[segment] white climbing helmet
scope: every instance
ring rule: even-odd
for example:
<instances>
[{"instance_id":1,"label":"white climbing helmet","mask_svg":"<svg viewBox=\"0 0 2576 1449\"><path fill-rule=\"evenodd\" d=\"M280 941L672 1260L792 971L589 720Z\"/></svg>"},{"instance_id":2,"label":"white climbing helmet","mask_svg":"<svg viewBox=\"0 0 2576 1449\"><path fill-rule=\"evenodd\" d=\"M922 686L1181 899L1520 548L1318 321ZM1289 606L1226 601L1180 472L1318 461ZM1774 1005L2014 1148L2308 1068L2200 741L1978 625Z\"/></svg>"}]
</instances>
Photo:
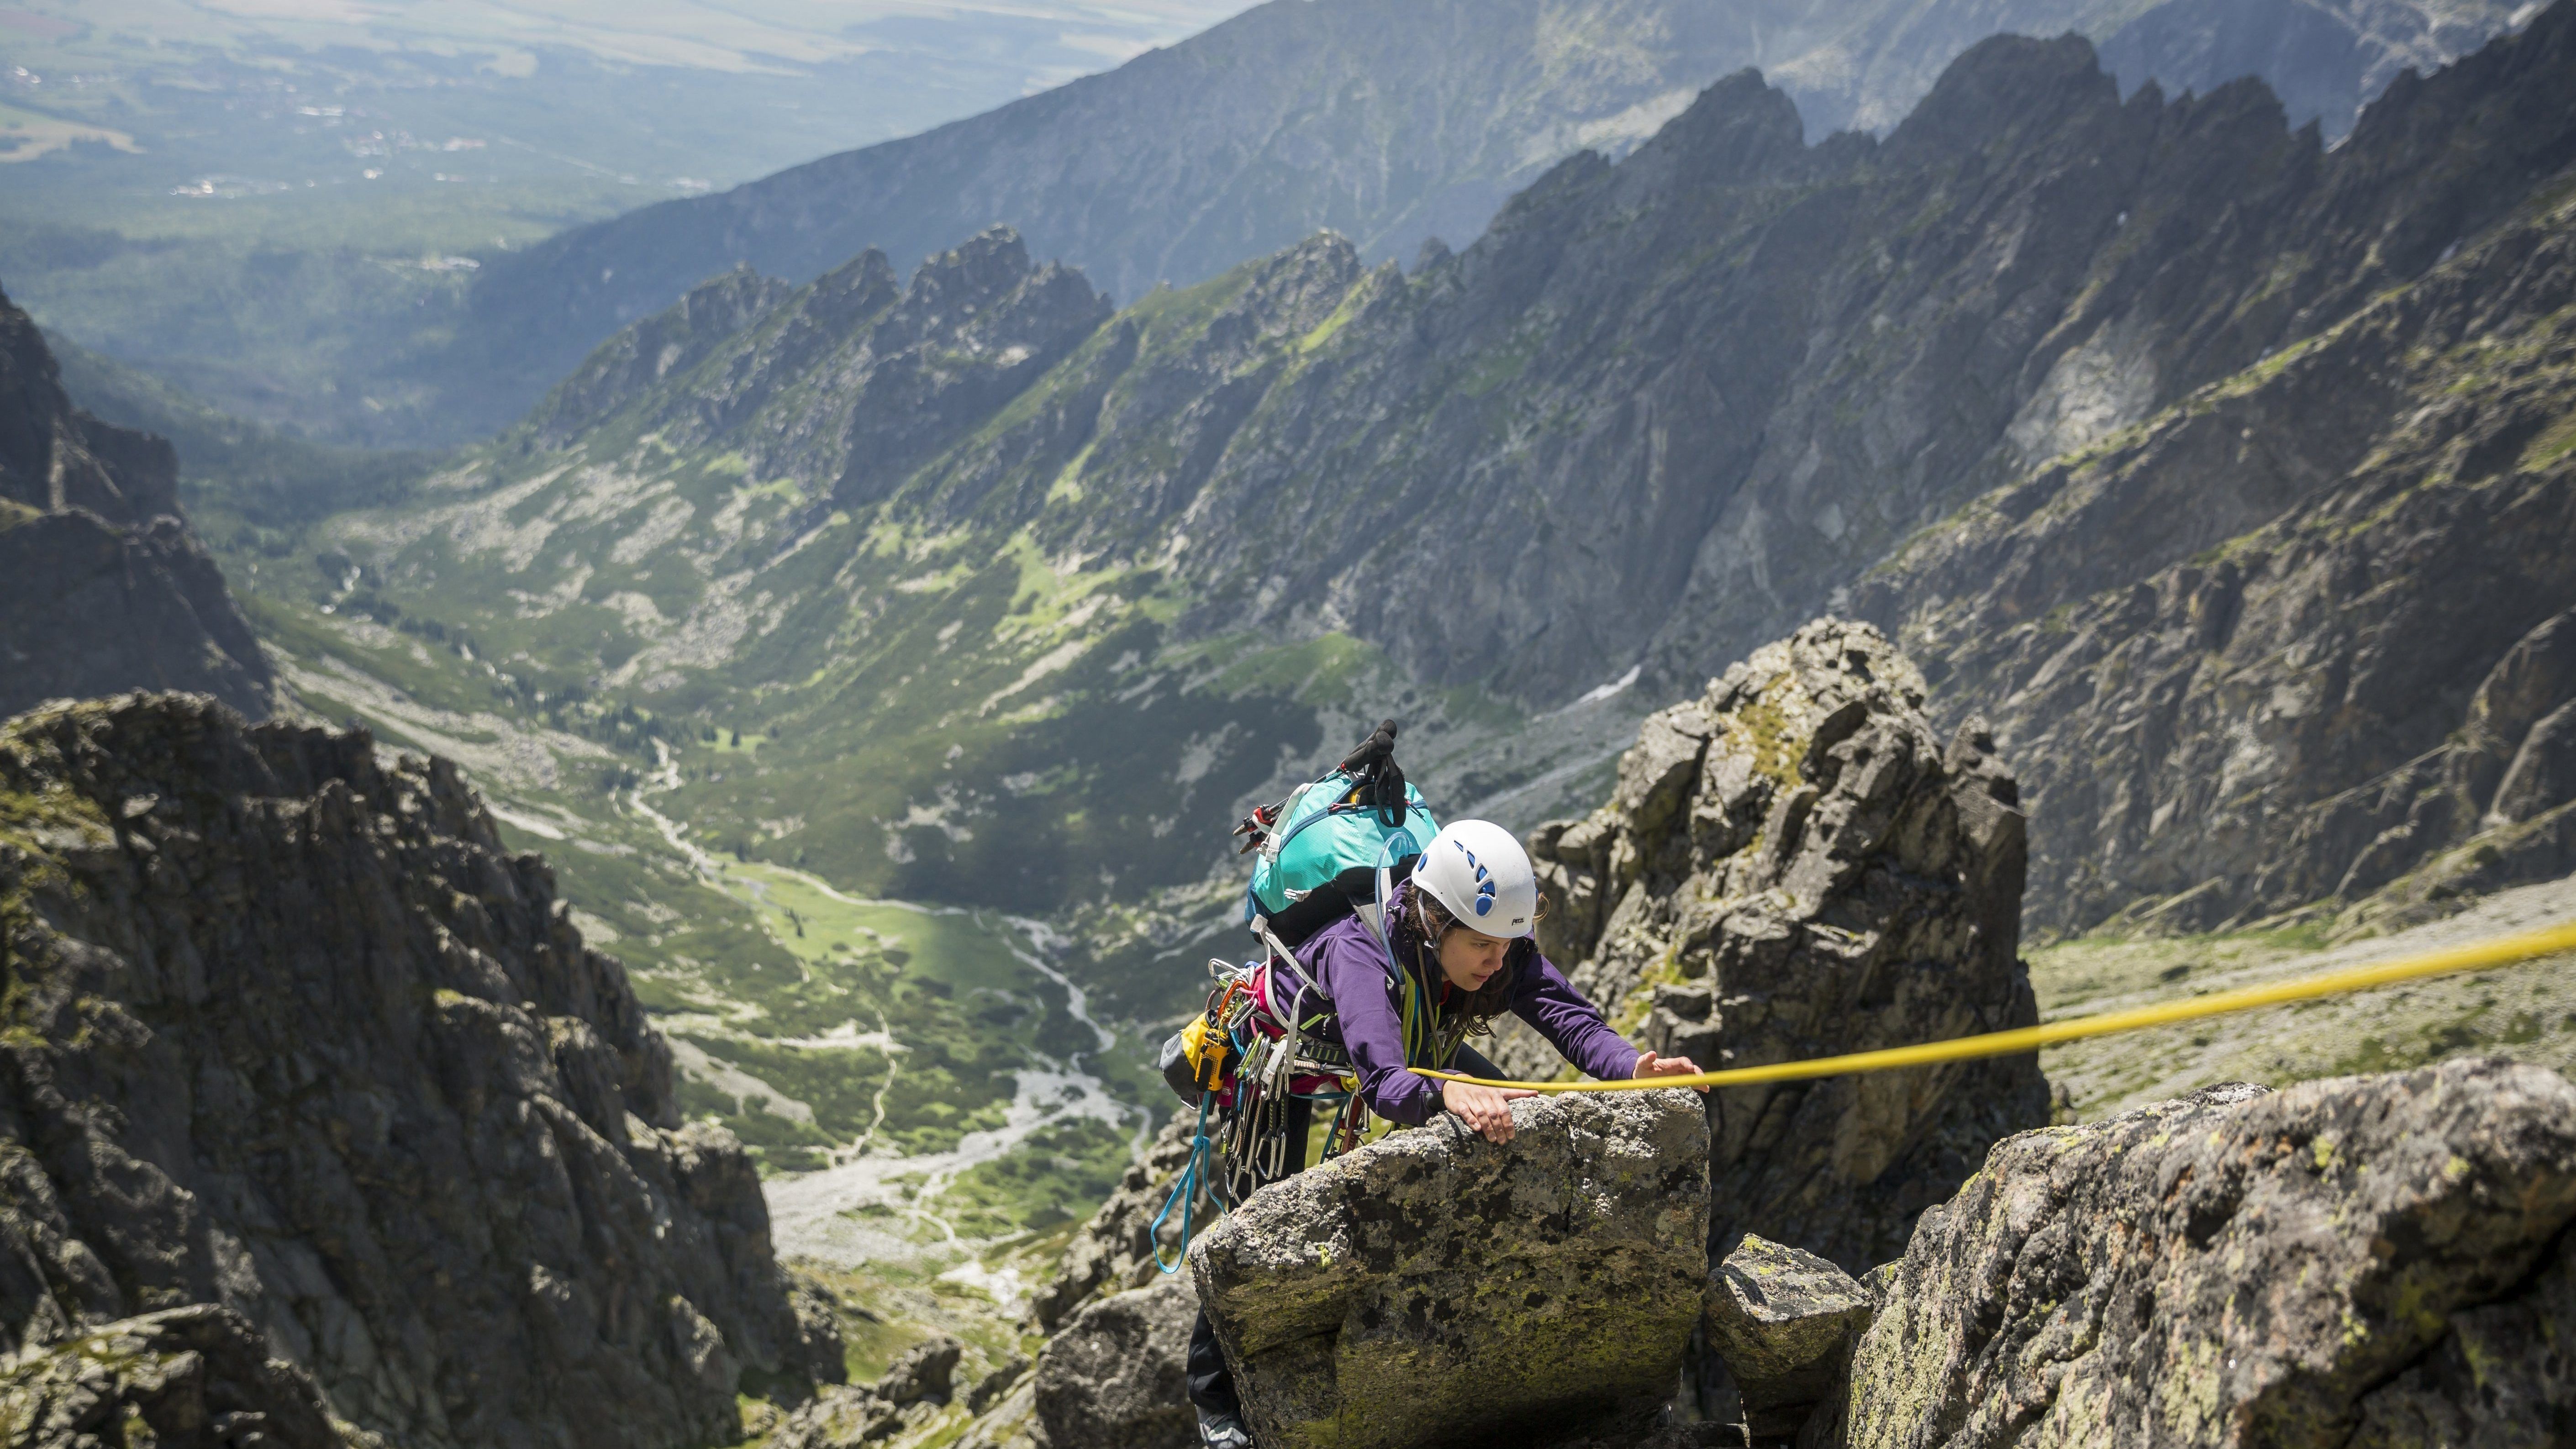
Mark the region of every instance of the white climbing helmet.
<instances>
[{"instance_id":1,"label":"white climbing helmet","mask_svg":"<svg viewBox=\"0 0 2576 1449\"><path fill-rule=\"evenodd\" d=\"M1486 935L1510 938L1532 934L1539 896L1533 868L1519 841L1503 827L1483 820L1457 820L1443 827L1424 851L1410 879L1440 902L1460 924Z\"/></svg>"}]
</instances>

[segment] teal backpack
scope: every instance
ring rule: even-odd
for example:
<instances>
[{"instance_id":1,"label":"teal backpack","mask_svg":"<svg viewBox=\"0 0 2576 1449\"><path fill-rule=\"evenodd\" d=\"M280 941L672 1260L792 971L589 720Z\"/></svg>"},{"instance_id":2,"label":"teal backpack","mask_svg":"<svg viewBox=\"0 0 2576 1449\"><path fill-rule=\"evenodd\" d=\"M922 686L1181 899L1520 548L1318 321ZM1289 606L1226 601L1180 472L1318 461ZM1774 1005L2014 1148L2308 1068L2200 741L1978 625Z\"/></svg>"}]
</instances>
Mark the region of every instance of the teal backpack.
<instances>
[{"instance_id":1,"label":"teal backpack","mask_svg":"<svg viewBox=\"0 0 2576 1449\"><path fill-rule=\"evenodd\" d=\"M1397 724L1391 719L1334 771L1295 790L1279 804L1258 808L1235 832L1247 837L1243 851L1257 854L1246 898L1245 920L1276 918L1321 886L1354 869L1374 871L1420 853L1438 831L1437 822L1391 758Z\"/></svg>"}]
</instances>

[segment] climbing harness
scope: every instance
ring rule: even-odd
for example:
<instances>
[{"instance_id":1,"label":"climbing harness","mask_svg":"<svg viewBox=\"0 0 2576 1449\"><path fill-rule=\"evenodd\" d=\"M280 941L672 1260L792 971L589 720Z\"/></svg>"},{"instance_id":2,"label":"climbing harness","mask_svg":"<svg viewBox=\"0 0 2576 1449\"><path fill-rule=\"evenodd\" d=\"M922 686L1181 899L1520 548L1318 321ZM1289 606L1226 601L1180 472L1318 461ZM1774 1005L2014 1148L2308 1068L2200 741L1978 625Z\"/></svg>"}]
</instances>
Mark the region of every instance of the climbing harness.
<instances>
[{"instance_id":1,"label":"climbing harness","mask_svg":"<svg viewBox=\"0 0 2576 1449\"><path fill-rule=\"evenodd\" d=\"M1865 1073L2028 1052L2058 1043L2112 1035L2264 1007L2342 995L2447 974L2496 968L2576 951L2576 924L2363 966L2171 1002L1951 1040L1828 1057L1716 1071L1603 1082L1528 1082L1471 1077L1433 1068L1409 1068L1424 1077L1504 1089L1552 1093L1727 1087Z\"/></svg>"}]
</instances>

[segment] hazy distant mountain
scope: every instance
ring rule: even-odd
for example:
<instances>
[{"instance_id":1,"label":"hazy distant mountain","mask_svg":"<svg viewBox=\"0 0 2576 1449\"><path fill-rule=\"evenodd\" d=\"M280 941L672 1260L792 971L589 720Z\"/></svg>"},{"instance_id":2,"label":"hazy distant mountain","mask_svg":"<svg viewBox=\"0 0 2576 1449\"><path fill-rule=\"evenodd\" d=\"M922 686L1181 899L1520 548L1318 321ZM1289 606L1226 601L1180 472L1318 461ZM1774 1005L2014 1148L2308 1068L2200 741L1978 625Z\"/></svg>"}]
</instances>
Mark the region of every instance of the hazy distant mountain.
<instances>
[{"instance_id":1,"label":"hazy distant mountain","mask_svg":"<svg viewBox=\"0 0 2576 1449\"><path fill-rule=\"evenodd\" d=\"M1995 32L2114 36L2128 87L2155 72L2172 94L2251 73L2289 77L2292 124L2321 115L2333 134L2404 63L2435 63L2473 47L2513 17L2495 0L1777 0L1413 0L1274 0L1188 41L1097 75L916 137L825 158L718 195L674 201L564 233L526 252L488 259L443 385L475 390L463 413L492 422L521 408L615 328L669 304L699 280L739 264L801 283L871 246L904 263L996 222L1015 226L1035 253L1069 261L1115 298L1132 301L1158 282L1186 285L1329 227L1351 239L1366 260L1410 259L1427 238L1471 242L1506 197L1579 148L1622 154L1718 77L1754 65L1797 102L1810 140L1849 125L1885 130L1909 110L1953 57Z\"/></svg>"},{"instance_id":2,"label":"hazy distant mountain","mask_svg":"<svg viewBox=\"0 0 2576 1449\"><path fill-rule=\"evenodd\" d=\"M2100 42L2101 62L2131 88L2152 76L2169 91L2209 89L2241 76L2261 75L2280 98L2294 126L2316 118L2329 138L2349 132L2360 107L2407 68L2426 73L2476 47L2505 24L2522 22L2541 7L2535 3L2429 3L2425 0L2167 0Z\"/></svg>"}]
</instances>

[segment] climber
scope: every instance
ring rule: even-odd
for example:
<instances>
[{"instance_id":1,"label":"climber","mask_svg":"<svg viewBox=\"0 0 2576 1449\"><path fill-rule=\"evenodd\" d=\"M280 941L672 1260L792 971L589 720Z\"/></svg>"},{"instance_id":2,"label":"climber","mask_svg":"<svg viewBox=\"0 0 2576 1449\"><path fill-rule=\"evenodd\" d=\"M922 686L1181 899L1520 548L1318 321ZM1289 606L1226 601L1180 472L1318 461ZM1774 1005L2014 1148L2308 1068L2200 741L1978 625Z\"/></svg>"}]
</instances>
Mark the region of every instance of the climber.
<instances>
[{"instance_id":1,"label":"climber","mask_svg":"<svg viewBox=\"0 0 2576 1449\"><path fill-rule=\"evenodd\" d=\"M1535 1093L1424 1078L1407 1066L1449 1066L1466 1075L1502 1078L1502 1071L1463 1043L1508 1011L1530 1025L1569 1061L1600 1080L1696 1073L1694 1062L1639 1050L1619 1035L1538 949L1532 932L1545 908L1529 858L1509 831L1489 822L1467 819L1442 827L1383 909L1383 942L1367 915L1354 910L1294 948L1295 963L1331 1003L1331 1012L1306 1035L1345 1052L1368 1110L1395 1123L1421 1127L1446 1111L1492 1142L1509 1143L1514 1132L1509 1102ZM1205 1445L1242 1449L1250 1444L1233 1383L1204 1310L1195 1323L1187 1358L1187 1387ZM1300 1102L1290 1124L1287 1175L1303 1170L1307 1104ZM1414 1010L1406 1010L1399 993L1413 994Z\"/></svg>"}]
</instances>

